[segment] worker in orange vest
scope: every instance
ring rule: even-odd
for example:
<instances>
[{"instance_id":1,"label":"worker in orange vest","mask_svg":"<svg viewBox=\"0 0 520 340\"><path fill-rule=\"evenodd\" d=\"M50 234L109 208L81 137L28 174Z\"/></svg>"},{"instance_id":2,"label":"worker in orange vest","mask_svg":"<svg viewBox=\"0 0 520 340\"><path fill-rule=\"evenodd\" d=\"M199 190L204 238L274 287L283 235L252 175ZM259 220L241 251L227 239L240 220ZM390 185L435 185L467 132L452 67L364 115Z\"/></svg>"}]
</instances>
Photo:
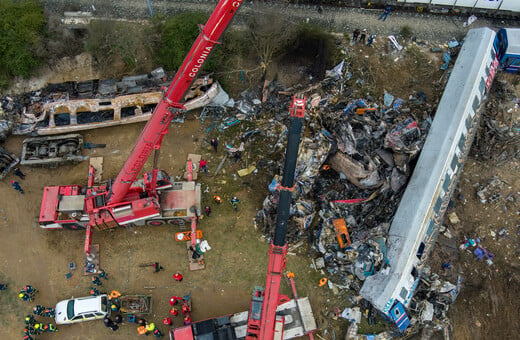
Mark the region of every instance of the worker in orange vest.
<instances>
[{"instance_id":1,"label":"worker in orange vest","mask_svg":"<svg viewBox=\"0 0 520 340\"><path fill-rule=\"evenodd\" d=\"M213 198L214 200L217 204L221 204L222 202L222 198L221 200L220 196L216 195L215 194Z\"/></svg>"}]
</instances>

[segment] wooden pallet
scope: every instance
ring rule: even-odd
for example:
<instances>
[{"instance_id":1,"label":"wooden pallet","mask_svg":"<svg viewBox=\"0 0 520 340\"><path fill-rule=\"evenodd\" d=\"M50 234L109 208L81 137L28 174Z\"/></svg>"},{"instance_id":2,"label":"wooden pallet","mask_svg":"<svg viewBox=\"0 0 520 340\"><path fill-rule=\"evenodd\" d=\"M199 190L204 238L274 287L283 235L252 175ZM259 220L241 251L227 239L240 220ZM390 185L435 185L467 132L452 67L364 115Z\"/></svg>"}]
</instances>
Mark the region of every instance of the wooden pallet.
<instances>
[{"instance_id":1,"label":"wooden pallet","mask_svg":"<svg viewBox=\"0 0 520 340\"><path fill-rule=\"evenodd\" d=\"M90 160L90 165L94 166L95 172L95 177L94 181L96 184L100 184L102 179L103 169L103 157L90 157L89 162Z\"/></svg>"}]
</instances>

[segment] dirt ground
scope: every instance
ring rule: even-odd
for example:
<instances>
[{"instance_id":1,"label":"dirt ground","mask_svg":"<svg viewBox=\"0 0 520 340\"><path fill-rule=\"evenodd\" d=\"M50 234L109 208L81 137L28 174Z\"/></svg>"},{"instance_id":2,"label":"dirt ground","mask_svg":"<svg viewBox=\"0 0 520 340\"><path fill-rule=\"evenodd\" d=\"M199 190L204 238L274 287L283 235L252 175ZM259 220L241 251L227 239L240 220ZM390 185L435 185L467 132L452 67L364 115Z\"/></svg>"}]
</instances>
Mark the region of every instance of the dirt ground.
<instances>
[{"instance_id":1,"label":"dirt ground","mask_svg":"<svg viewBox=\"0 0 520 340\"><path fill-rule=\"evenodd\" d=\"M141 227L94 233L93 241L101 246L101 267L108 273L108 281L103 282L102 291L118 290L125 294L152 294L154 311L145 319L155 322L165 334L168 329L160 322L168 313L168 298L172 295L183 295L191 292L193 300L193 319L197 320L247 310L253 285L265 285L268 246L254 226L253 218L263 199L270 179L261 173L242 180L233 176L234 171L244 166L243 162L238 164L226 164L223 173L216 177L201 176L205 202L209 202L212 195L217 193L223 197L225 204L235 194L241 199L239 213L234 213L229 204L213 207L213 216L200 221L204 236L213 248L206 256L207 269L193 273L188 270L185 244L173 240L175 229L171 227ZM477 184L484 185L494 174L505 181L504 196L511 192L518 192L520 185L518 178L519 164L517 158L498 163L471 158L465 166L459 185L462 195L454 209L461 221L457 225L446 222L458 245L465 235L473 237L480 236L484 246L497 255L492 267L480 262L470 253L453 250L440 242L434 253L450 256L454 268L445 276L453 278L460 273L464 280L463 290L451 312L455 339L477 339L516 338L519 317L518 290L520 260L518 251L518 205L507 202L483 205L476 196ZM9 283L9 290L1 292L0 331L10 340L22 336L23 318L35 304L53 307L58 300L88 295L91 277L82 275L84 233L71 231L48 231L38 228L37 221L43 187L49 185L86 184L88 162L78 164L51 169L24 168L28 178L21 182L25 195L15 192L9 184L13 174L0 183L0 227L2 231L0 242L0 282ZM182 124L174 124L163 142L159 167L174 175L182 175L187 154L198 150L208 158L208 168L211 175L223 155L221 150L214 155L207 142L210 137L197 119L191 119ZM331 311L335 306L344 307L328 290L316 287L321 274L311 271L306 247L302 247L288 259L288 270L296 272L296 284L301 296L310 296L319 329L335 329L337 333L320 334L326 339L339 339L343 337L349 324L344 320L332 321L326 311ZM144 124L125 126L84 132L85 142L108 144L105 149L85 150L86 156L104 156L104 179L115 178ZM69 326L61 326L58 333L41 335L38 339L127 339L137 337L136 326L124 325L115 333L103 326L101 321ZM17 300L16 293L24 284L31 284L40 290L34 303L24 303ZM22 137L11 137L4 146L10 151L20 153ZM139 263L159 261L166 269L154 274L151 268L140 268ZM183 283L174 282L171 274L180 270L185 276ZM497 233L502 227L506 227L509 237L491 237L491 231ZM79 266L68 281L65 276L72 261ZM439 259L433 256L434 271L441 272ZM403 96L409 92L409 80L402 84ZM87 79L92 74L88 64L83 75ZM427 78L419 85L430 92ZM283 282L282 292L289 295L289 285ZM174 322L177 327L182 321L178 316ZM52 319L40 318L43 323ZM365 66L369 71L373 64Z\"/></svg>"},{"instance_id":2,"label":"dirt ground","mask_svg":"<svg viewBox=\"0 0 520 340\"><path fill-rule=\"evenodd\" d=\"M201 228L213 249L206 256L207 270L194 272L188 271L185 244L176 242L173 237L175 230L171 227L120 229L107 232L94 232L93 241L101 246L101 267L109 274L101 289L108 292L115 288L125 294L153 294L153 314L146 319L160 325L163 317L168 315L169 306L167 302L171 295L184 295L191 292L193 300L193 319L197 320L247 310L250 302L250 292L254 284L263 285L265 281L267 243L260 240L260 236L253 228L252 218L255 211L253 204L249 202L253 193L243 190L237 192L242 201L239 212L235 214L227 205L213 207L213 216L201 221ZM0 266L0 279L10 284L10 290L2 292L2 301L5 307L0 313L3 320L2 333L13 339L20 336L23 328L23 316L31 311L33 304L16 301L16 291L26 284L31 284L40 290L34 303L52 307L58 300L88 295L90 288L90 276L85 276L81 273L84 232L48 231L39 228L36 223L44 185L85 184L88 162L77 165L61 167L54 169L36 169L24 168L27 178L21 183L26 193L21 195L10 188L11 176L0 184L3 194L0 200L2 219L0 226L3 230L0 246L0 256L3 260ZM104 178L115 177L139 133L142 124L90 131L85 134L86 141L108 144L106 148L87 151L90 156L104 156ZM172 174L181 174L187 153L196 150L200 141L199 121L192 120L172 128L172 133L166 137L161 150L160 167ZM100 321L70 326L62 326L57 334L40 336L40 338L73 339L126 339L137 335L135 327L125 326L113 334ZM152 268L140 268L139 263L158 261L166 270L152 274ZM7 144L8 150L19 151L21 138L11 138ZM68 281L65 276L70 261L75 261L78 267ZM185 275L181 284L173 280L172 274L179 270ZM217 164L210 161L209 168L211 172ZM179 325L182 320L178 316L174 324ZM165 333L167 328L158 326ZM53 321L43 318L43 322Z\"/></svg>"}]
</instances>

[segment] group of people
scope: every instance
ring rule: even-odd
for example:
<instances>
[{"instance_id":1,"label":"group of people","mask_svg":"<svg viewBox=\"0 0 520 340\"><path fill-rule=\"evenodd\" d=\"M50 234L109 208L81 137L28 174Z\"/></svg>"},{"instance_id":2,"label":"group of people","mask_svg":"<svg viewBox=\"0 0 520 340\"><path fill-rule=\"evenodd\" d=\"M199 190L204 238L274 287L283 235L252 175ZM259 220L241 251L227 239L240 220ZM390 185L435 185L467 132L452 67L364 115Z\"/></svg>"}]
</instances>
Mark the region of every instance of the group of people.
<instances>
[{"instance_id":1,"label":"group of people","mask_svg":"<svg viewBox=\"0 0 520 340\"><path fill-rule=\"evenodd\" d=\"M25 326L24 331L24 335L23 339L28 340L34 340L33 335L39 335L46 332L53 333L59 331L55 324L50 323L46 323L38 322L33 315L39 316L51 318L55 316L55 309L51 308L47 308L40 305L36 305L32 310L33 316L30 314L26 315L24 319ZM18 295L22 301L33 301L35 294L39 291L30 285L25 285Z\"/></svg>"},{"instance_id":2,"label":"group of people","mask_svg":"<svg viewBox=\"0 0 520 340\"><path fill-rule=\"evenodd\" d=\"M102 286L102 283L101 278L107 280L106 272L102 269L97 270L97 275L93 276L91 279L93 286L90 287L90 295L93 296L97 296L101 294L103 294L95 287L98 286Z\"/></svg>"},{"instance_id":3,"label":"group of people","mask_svg":"<svg viewBox=\"0 0 520 340\"><path fill-rule=\"evenodd\" d=\"M144 319L143 320L142 318L137 321L138 327L137 326L137 331L139 335L147 335L152 334L156 337L158 338L163 336L162 332L157 328L153 322L149 323Z\"/></svg>"},{"instance_id":4,"label":"group of people","mask_svg":"<svg viewBox=\"0 0 520 340\"><path fill-rule=\"evenodd\" d=\"M174 317L180 314L175 306L181 301L182 303L181 310L180 308L181 312L184 316L183 321L183 325L187 325L191 324L191 320L189 302L190 297L188 295L183 298L177 296L173 296L169 299L169 303L171 307L169 313ZM171 317L167 317L163 319L163 324L170 326L172 326L173 322Z\"/></svg>"},{"instance_id":5,"label":"group of people","mask_svg":"<svg viewBox=\"0 0 520 340\"><path fill-rule=\"evenodd\" d=\"M30 285L26 285L19 293L18 296L20 300L25 301L29 301L29 302L33 301L36 293L38 292L37 289L36 289Z\"/></svg>"},{"instance_id":6,"label":"group of people","mask_svg":"<svg viewBox=\"0 0 520 340\"><path fill-rule=\"evenodd\" d=\"M238 205L240 202L240 200L236 197L238 196L233 196L230 200L231 205L232 205L234 210L237 211L238 209ZM223 202L221 197L217 195L214 195L213 198L214 202L218 205L219 205ZM206 213L208 217L210 216L211 212L211 208L208 206L206 206Z\"/></svg>"},{"instance_id":7,"label":"group of people","mask_svg":"<svg viewBox=\"0 0 520 340\"><path fill-rule=\"evenodd\" d=\"M353 31L352 39L352 43L357 43L358 41L363 44L365 44L370 47L373 43L375 39L376 35L374 34L370 35L368 39L368 41L366 41L367 34L367 30L365 29L364 28L361 32L358 28Z\"/></svg>"}]
</instances>

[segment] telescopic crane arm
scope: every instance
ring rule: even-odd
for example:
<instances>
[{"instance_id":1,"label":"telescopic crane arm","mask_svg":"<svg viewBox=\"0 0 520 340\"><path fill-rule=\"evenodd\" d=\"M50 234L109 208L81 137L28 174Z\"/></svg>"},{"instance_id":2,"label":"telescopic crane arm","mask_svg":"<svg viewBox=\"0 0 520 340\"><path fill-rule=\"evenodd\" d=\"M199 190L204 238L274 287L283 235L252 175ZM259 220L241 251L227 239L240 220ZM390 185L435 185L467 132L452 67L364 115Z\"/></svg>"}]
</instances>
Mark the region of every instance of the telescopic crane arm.
<instances>
[{"instance_id":1,"label":"telescopic crane arm","mask_svg":"<svg viewBox=\"0 0 520 340\"><path fill-rule=\"evenodd\" d=\"M219 38L230 22L243 0L220 0L205 26L200 25L200 33L172 82L165 92L163 98L157 105L152 115L140 135L131 153L114 182L108 196L107 205L119 203L123 200L132 184L136 179L153 150L158 150L165 135L169 132L168 128L170 123L184 107L181 102L182 98L199 72Z\"/></svg>"},{"instance_id":2,"label":"telescopic crane arm","mask_svg":"<svg viewBox=\"0 0 520 340\"><path fill-rule=\"evenodd\" d=\"M270 340L274 338L276 318L276 310L283 297L279 293L283 270L286 266L287 244L286 240L287 226L290 210L290 205L295 184L295 172L300 141L300 137L305 109L306 98L294 96L290 109L291 118L289 127L284 169L282 182L279 188L280 194L278 205L276 225L274 237L270 245L268 270L262 307L260 318L254 317L252 310L249 315L246 340L260 339L265 340Z\"/></svg>"}]
</instances>

